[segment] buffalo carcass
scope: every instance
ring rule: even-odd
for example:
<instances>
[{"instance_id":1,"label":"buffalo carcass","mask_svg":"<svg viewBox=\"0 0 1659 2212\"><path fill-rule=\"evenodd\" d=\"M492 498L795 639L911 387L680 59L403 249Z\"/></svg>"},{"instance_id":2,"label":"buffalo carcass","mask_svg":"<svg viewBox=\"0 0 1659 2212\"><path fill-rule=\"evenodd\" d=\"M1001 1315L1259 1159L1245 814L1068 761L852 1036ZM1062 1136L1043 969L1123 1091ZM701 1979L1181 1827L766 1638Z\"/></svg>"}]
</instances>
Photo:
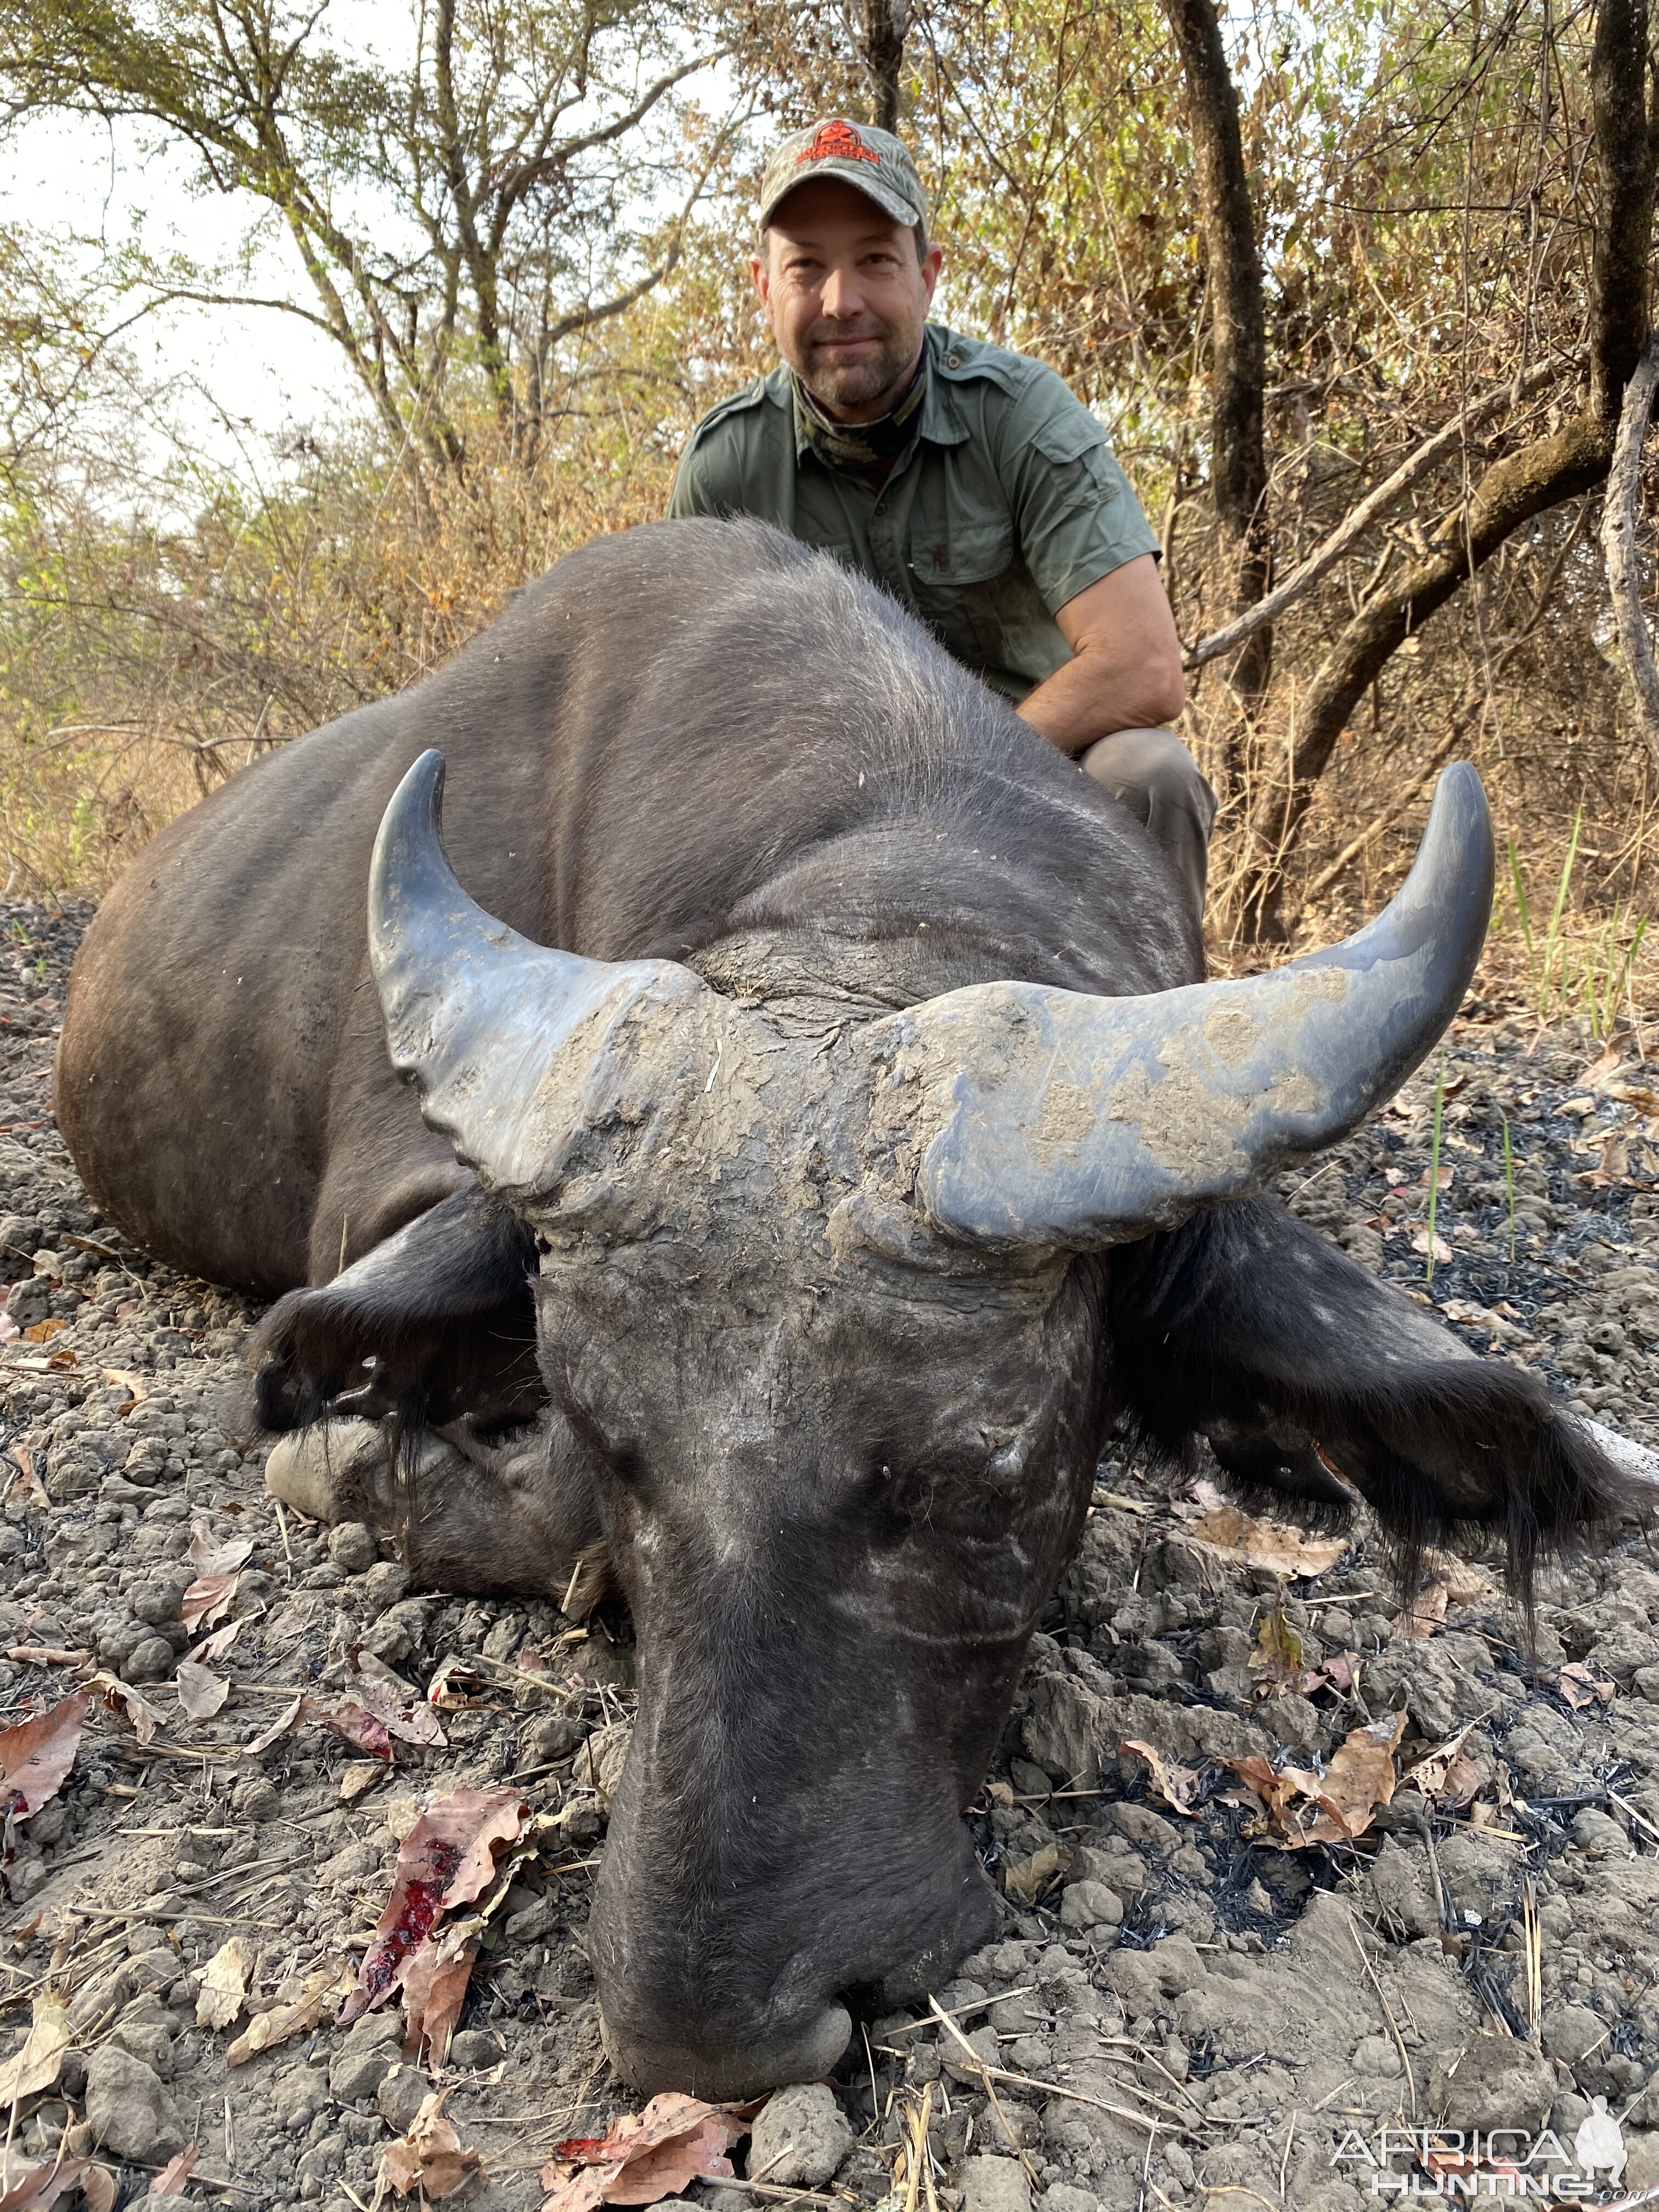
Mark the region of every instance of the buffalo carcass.
<instances>
[{"instance_id":1,"label":"buffalo carcass","mask_svg":"<svg viewBox=\"0 0 1659 2212\"><path fill-rule=\"evenodd\" d=\"M759 525L684 521L629 532L570 556L428 683L295 742L239 776L158 838L104 902L76 964L57 1078L60 1123L95 1200L138 1242L184 1269L281 1297L258 1337L259 1405L271 1429L327 1421L328 1449L279 1443L274 1482L331 1518L364 1517L401 1543L416 1577L453 1590L623 1591L638 1634L640 1705L592 1913L590 1944L609 2050L635 2084L733 2094L820 2074L844 2047L853 1992L887 2006L934 1984L995 1918L961 1814L982 1778L1034 1624L1079 1533L1103 1439L1121 1421L1156 1448L1204 1434L1241 1480L1329 1510L1363 1492L1405 1552L1449 1532L1497 1528L1523 1576L1539 1548L1614 1510L1618 1472L1532 1376L1480 1358L1257 1191L1276 1170L1341 1136L1424 1059L1458 1004L1480 946L1492 891L1491 826L1474 771L1444 773L1416 869L1384 916L1347 944L1267 975L1205 986L1197 922L1142 830L875 589Z\"/></svg>"}]
</instances>

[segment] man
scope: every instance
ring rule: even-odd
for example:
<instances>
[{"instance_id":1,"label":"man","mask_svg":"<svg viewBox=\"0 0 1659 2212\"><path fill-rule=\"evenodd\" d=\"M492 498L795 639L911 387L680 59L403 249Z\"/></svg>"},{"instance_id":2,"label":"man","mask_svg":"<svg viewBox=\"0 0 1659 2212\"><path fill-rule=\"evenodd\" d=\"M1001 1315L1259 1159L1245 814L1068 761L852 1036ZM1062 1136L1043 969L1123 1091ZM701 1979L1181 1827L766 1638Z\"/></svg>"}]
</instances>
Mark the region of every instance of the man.
<instances>
[{"instance_id":1,"label":"man","mask_svg":"<svg viewBox=\"0 0 1659 2212\"><path fill-rule=\"evenodd\" d=\"M696 427L678 466L668 511L673 515L746 514L766 520L872 576L931 625L949 650L1012 700L1024 720L1131 808L1170 857L1197 911L1202 909L1215 797L1185 747L1164 727L1185 702L1177 631L1158 572L1155 538L1095 418L1048 367L928 322L942 252L927 237L926 197L908 149L891 134L833 118L783 140L763 179L760 246L750 269L782 362L778 369L712 410Z\"/></svg>"}]
</instances>

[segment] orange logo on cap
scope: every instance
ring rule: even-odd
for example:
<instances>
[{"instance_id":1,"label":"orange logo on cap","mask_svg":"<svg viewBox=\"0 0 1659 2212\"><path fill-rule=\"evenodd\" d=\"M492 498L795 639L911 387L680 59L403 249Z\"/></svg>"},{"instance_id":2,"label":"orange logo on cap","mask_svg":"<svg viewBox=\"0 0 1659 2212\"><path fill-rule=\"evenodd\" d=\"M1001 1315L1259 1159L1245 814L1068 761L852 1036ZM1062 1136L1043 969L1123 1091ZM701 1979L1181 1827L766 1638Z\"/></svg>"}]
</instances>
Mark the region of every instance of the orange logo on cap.
<instances>
[{"instance_id":1,"label":"orange logo on cap","mask_svg":"<svg viewBox=\"0 0 1659 2212\"><path fill-rule=\"evenodd\" d=\"M818 129L811 143L796 158L798 164L833 158L860 160L878 165L880 156L865 145L857 129L843 120L837 119L823 125Z\"/></svg>"}]
</instances>

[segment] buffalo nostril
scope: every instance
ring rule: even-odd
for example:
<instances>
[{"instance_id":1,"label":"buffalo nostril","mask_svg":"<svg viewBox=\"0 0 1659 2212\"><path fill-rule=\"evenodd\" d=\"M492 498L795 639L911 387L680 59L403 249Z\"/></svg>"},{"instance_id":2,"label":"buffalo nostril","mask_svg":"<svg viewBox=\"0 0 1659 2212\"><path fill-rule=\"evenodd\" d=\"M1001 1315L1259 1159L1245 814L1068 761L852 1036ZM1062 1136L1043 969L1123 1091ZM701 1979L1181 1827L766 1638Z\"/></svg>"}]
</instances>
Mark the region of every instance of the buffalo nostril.
<instances>
[{"instance_id":1,"label":"buffalo nostril","mask_svg":"<svg viewBox=\"0 0 1659 2212\"><path fill-rule=\"evenodd\" d=\"M743 2098L823 2075L841 2057L852 2036L851 2016L843 2004L831 2002L802 2029L769 2036L763 2032L751 2041L734 2039L726 2048L696 2047L672 2035L659 2039L615 2029L600 2008L600 2027L605 2051L618 2073L641 2095L676 2089L714 2100Z\"/></svg>"}]
</instances>

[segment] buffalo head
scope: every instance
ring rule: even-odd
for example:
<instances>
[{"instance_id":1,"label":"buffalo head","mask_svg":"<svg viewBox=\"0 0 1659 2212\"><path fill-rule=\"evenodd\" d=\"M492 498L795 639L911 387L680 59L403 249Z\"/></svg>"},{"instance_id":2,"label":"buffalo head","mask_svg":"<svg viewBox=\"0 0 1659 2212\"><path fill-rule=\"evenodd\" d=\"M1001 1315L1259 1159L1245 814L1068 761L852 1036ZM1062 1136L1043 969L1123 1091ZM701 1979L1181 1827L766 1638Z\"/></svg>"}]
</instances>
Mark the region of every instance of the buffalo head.
<instances>
[{"instance_id":1,"label":"buffalo head","mask_svg":"<svg viewBox=\"0 0 1659 2212\"><path fill-rule=\"evenodd\" d=\"M1387 913L1346 944L1267 975L1136 998L1101 998L1012 981L974 986L896 1012L824 978L785 993L767 981L791 966L768 944L725 948L720 988L673 962L600 963L526 941L480 910L455 881L441 844L441 757L426 753L386 811L372 867L369 944L393 1062L418 1086L425 1118L536 1237L538 1358L548 1395L547 1450L581 1473L582 1517L630 1604L639 1643L640 1706L592 1914L590 1948L611 2056L636 2085L729 2095L823 2072L848 2039L849 1991L898 2001L928 1986L993 1926L993 1903L959 1818L991 1758L1028 1638L1080 1528L1105 1427L1136 1399L1132 1340L1162 1299L1156 1345L1206 1328L1152 1267L1160 1237L1251 1194L1284 1165L1349 1131L1426 1055L1461 999L1482 943L1492 885L1491 830L1479 780L1464 766L1443 775L1418 865ZM1220 1358L1221 1323L1205 1340L1217 1425L1278 1438L1318 1408ZM1423 1454L1387 1413L1385 1386L1350 1417L1352 1479L1388 1510ZM1411 1366L1419 1429L1423 1362L1461 1363L1402 1301L1368 1328L1365 1356ZM1432 1468L1445 1521L1503 1519L1509 1466L1463 1474L1443 1448ZM1332 1295L1384 1295L1353 1270Z\"/></svg>"}]
</instances>

